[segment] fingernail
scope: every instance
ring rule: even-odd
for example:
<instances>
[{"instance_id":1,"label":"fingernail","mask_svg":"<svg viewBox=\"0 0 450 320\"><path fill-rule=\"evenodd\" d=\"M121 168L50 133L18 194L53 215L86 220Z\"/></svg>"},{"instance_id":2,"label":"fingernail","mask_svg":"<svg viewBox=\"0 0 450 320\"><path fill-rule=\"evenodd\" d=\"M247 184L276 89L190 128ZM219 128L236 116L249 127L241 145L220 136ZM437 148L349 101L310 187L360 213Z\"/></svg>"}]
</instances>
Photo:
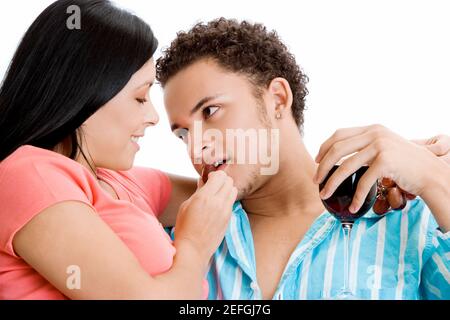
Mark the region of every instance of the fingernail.
<instances>
[{"instance_id":1,"label":"fingernail","mask_svg":"<svg viewBox=\"0 0 450 320\"><path fill-rule=\"evenodd\" d=\"M326 190L322 190L320 193L321 200L322 199L324 200L328 198L328 192Z\"/></svg>"},{"instance_id":2,"label":"fingernail","mask_svg":"<svg viewBox=\"0 0 450 320\"><path fill-rule=\"evenodd\" d=\"M353 214L355 214L357 211L357 209L355 205L351 205L349 208L349 211Z\"/></svg>"}]
</instances>

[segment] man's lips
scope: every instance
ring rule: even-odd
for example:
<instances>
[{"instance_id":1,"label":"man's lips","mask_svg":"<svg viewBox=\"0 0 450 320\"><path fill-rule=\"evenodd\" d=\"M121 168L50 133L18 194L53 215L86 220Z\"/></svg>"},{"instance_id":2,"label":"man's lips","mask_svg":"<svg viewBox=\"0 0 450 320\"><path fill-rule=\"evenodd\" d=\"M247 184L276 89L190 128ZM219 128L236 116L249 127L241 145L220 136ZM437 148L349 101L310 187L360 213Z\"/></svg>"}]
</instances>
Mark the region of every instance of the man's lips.
<instances>
[{"instance_id":1,"label":"man's lips","mask_svg":"<svg viewBox=\"0 0 450 320\"><path fill-rule=\"evenodd\" d=\"M209 164L205 164L203 167L201 177L202 175L202 180L205 184L207 182L209 173L220 170L224 170L223 171L228 167L228 165L225 160L224 162L216 167L216 166Z\"/></svg>"}]
</instances>

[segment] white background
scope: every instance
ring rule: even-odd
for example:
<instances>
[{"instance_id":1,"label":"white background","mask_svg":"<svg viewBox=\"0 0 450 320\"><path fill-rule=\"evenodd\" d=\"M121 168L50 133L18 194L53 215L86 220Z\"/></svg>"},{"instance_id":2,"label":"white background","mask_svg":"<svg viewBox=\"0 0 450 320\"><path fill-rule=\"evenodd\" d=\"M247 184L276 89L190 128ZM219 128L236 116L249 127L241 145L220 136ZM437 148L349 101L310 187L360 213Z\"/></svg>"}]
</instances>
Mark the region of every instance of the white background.
<instances>
[{"instance_id":1,"label":"white background","mask_svg":"<svg viewBox=\"0 0 450 320\"><path fill-rule=\"evenodd\" d=\"M221 16L260 22L277 31L310 79L305 122L305 142L310 152L315 155L321 143L339 128L381 123L407 138L428 138L439 133L450 134L450 1L413 1L352 1L348 0L330 1L266 0L188 1L168 1L122 0L116 2L119 6L128 8L150 24L160 43L156 58L160 55L160 48L168 46L178 30L186 30L199 21L207 21ZM186 155L184 145L171 134L164 109L161 90L157 86L151 93L153 101L161 117L158 127L147 130L147 135L141 143L141 149L134 164L154 167L173 173L196 176ZM53 1L48 0L34 1L0 1L0 76L2 77L24 32L43 9Z\"/></svg>"}]
</instances>

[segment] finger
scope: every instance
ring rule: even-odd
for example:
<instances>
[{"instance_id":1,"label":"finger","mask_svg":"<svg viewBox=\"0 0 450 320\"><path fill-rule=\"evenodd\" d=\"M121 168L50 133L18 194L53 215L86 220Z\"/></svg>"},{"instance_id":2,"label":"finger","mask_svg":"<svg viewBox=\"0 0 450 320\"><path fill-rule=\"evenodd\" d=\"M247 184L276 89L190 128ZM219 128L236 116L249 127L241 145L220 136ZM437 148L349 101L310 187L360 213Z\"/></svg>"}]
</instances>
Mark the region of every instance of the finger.
<instances>
[{"instance_id":1,"label":"finger","mask_svg":"<svg viewBox=\"0 0 450 320\"><path fill-rule=\"evenodd\" d=\"M199 177L197 181L197 190L203 187L205 183L203 181L202 177Z\"/></svg>"},{"instance_id":2,"label":"finger","mask_svg":"<svg viewBox=\"0 0 450 320\"><path fill-rule=\"evenodd\" d=\"M436 155L439 156L443 156L450 152L450 139L441 139L436 142L436 143L428 145L425 146L425 147Z\"/></svg>"},{"instance_id":3,"label":"finger","mask_svg":"<svg viewBox=\"0 0 450 320\"><path fill-rule=\"evenodd\" d=\"M322 157L326 154L331 146L338 142L342 140L347 139L356 135L360 135L368 130L368 127L354 127L352 128L346 128L337 130L335 133L322 144L316 157L315 160L317 163L321 162Z\"/></svg>"},{"instance_id":4,"label":"finger","mask_svg":"<svg viewBox=\"0 0 450 320\"><path fill-rule=\"evenodd\" d=\"M238 193L238 189L236 187L232 187L230 191L226 200L225 206L226 205L228 207L232 207L235 202L236 202Z\"/></svg>"},{"instance_id":5,"label":"finger","mask_svg":"<svg viewBox=\"0 0 450 320\"><path fill-rule=\"evenodd\" d=\"M217 193L223 185L225 182L227 176L226 173L221 170L217 171L215 171L210 173L208 177L208 180L204 185L199 191L200 192L207 192L207 193L212 195Z\"/></svg>"},{"instance_id":6,"label":"finger","mask_svg":"<svg viewBox=\"0 0 450 320\"><path fill-rule=\"evenodd\" d=\"M440 159L447 163L449 166L450 164L450 153L449 153L445 155L438 158Z\"/></svg>"},{"instance_id":7,"label":"finger","mask_svg":"<svg viewBox=\"0 0 450 320\"><path fill-rule=\"evenodd\" d=\"M227 197L231 190L234 184L232 177L226 176L225 181L221 187L216 194L216 195L225 197L224 198L224 199Z\"/></svg>"},{"instance_id":8,"label":"finger","mask_svg":"<svg viewBox=\"0 0 450 320\"><path fill-rule=\"evenodd\" d=\"M428 142L431 140L427 139L414 139L410 141L416 144L424 146L430 143Z\"/></svg>"},{"instance_id":9,"label":"finger","mask_svg":"<svg viewBox=\"0 0 450 320\"><path fill-rule=\"evenodd\" d=\"M321 159L314 181L317 183L321 183L335 164L345 156L359 151L368 146L374 139L368 134L354 136L348 139L342 140L334 144Z\"/></svg>"},{"instance_id":10,"label":"finger","mask_svg":"<svg viewBox=\"0 0 450 320\"><path fill-rule=\"evenodd\" d=\"M322 199L326 199L330 197L343 182L346 179L354 173L363 166L366 166L372 162L376 155L376 150L369 146L352 156L345 160L328 179L325 185L322 189L320 193Z\"/></svg>"},{"instance_id":11,"label":"finger","mask_svg":"<svg viewBox=\"0 0 450 320\"><path fill-rule=\"evenodd\" d=\"M206 168L206 166L202 166L202 171L200 172L200 176L197 181L197 190L204 186L205 185L205 181L204 177Z\"/></svg>"},{"instance_id":12,"label":"finger","mask_svg":"<svg viewBox=\"0 0 450 320\"><path fill-rule=\"evenodd\" d=\"M381 171L377 165L373 165L369 167L369 168L361 178L358 183L357 188L355 193L351 204L348 210L353 213L357 212L360 209L364 202L371 189L376 183L378 178L382 177Z\"/></svg>"},{"instance_id":13,"label":"finger","mask_svg":"<svg viewBox=\"0 0 450 320\"><path fill-rule=\"evenodd\" d=\"M202 182L201 185L204 185L208 178L209 173L208 171L210 170L206 169L209 167L206 165L205 164L202 168L200 176L201 182Z\"/></svg>"}]
</instances>

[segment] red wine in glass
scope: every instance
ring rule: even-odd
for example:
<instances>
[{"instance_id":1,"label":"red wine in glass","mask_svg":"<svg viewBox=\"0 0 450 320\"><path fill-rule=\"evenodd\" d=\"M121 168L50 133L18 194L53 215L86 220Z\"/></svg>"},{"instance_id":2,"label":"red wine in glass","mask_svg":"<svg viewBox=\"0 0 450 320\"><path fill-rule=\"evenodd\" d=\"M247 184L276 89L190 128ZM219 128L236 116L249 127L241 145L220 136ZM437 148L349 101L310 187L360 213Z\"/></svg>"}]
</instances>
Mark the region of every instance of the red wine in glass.
<instances>
[{"instance_id":1,"label":"red wine in glass","mask_svg":"<svg viewBox=\"0 0 450 320\"><path fill-rule=\"evenodd\" d=\"M350 258L349 254L351 229L355 220L361 217L368 212L375 202L377 194L377 182L372 186L362 206L356 213L352 213L348 210L351 203L359 182L361 178L368 169L368 166L363 166L344 180L330 197L322 201L327 210L336 218L340 221L344 235L344 285L338 295L331 299L346 300L358 299L350 289L348 280L349 278L349 264ZM335 165L330 171L325 179L319 186L320 190L324 187L326 183L331 176L339 167L339 165Z\"/></svg>"},{"instance_id":2,"label":"red wine in glass","mask_svg":"<svg viewBox=\"0 0 450 320\"><path fill-rule=\"evenodd\" d=\"M377 187L375 183L370 190L362 206L356 213L352 213L349 211L349 207L352 202L353 197L356 191L357 186L360 179L367 170L369 166L363 166L342 182L333 194L332 196L325 200L323 202L327 210L340 221L343 223L352 223L365 214L372 208L376 199L377 191ZM321 191L324 186L331 176L339 167L339 165L335 165L330 171L324 181L319 185Z\"/></svg>"}]
</instances>

